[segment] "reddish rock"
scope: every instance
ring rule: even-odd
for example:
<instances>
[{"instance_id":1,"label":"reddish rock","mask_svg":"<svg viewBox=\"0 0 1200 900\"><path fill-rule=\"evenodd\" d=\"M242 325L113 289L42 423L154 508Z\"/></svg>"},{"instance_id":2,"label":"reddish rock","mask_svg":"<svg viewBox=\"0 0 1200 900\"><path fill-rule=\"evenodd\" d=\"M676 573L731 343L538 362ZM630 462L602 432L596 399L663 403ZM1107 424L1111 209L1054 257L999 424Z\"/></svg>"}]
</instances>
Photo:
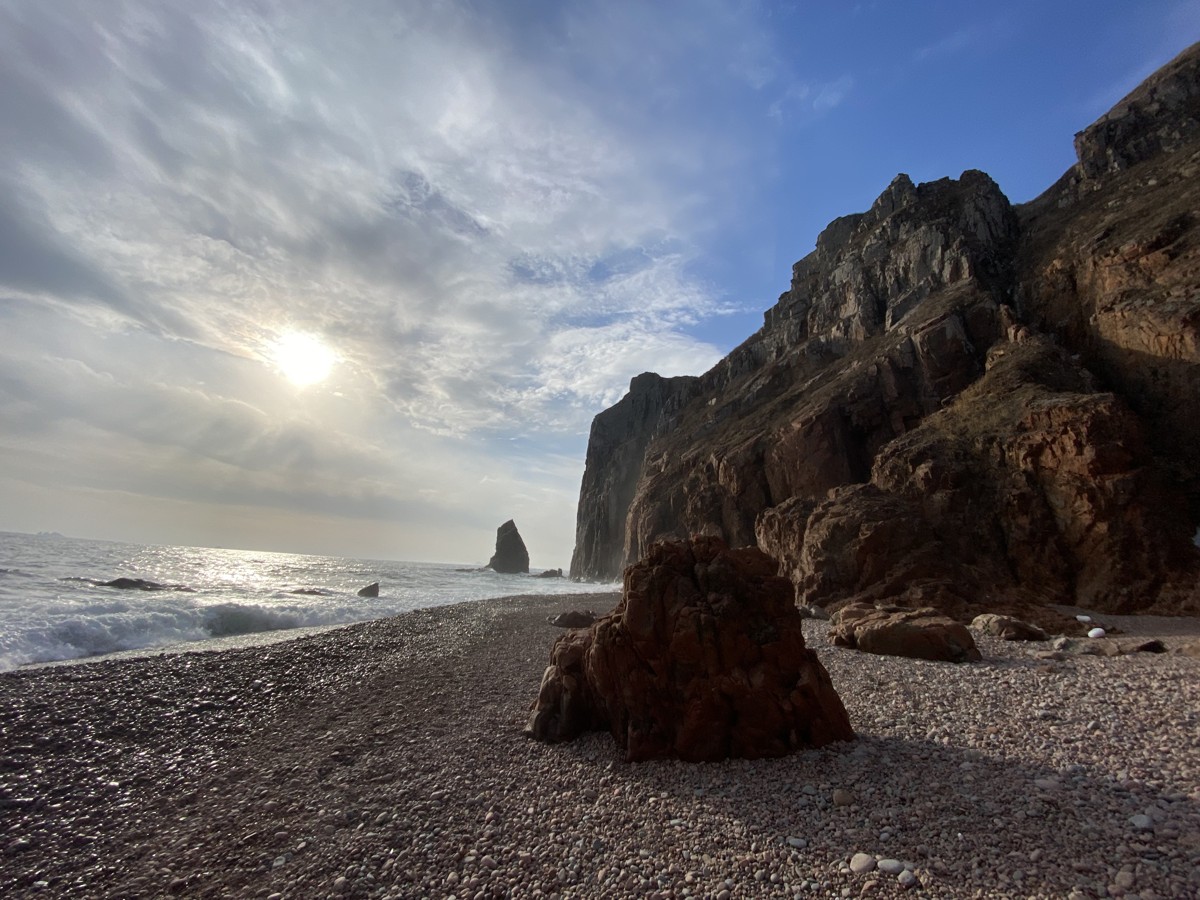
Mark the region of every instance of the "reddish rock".
<instances>
[{"instance_id":1,"label":"reddish rock","mask_svg":"<svg viewBox=\"0 0 1200 900\"><path fill-rule=\"evenodd\" d=\"M932 608L908 609L897 607L877 607L868 604L857 603L844 606L831 620L830 640L833 644L874 654L956 663L981 660L981 656L967 628Z\"/></svg>"},{"instance_id":2,"label":"reddish rock","mask_svg":"<svg viewBox=\"0 0 1200 900\"><path fill-rule=\"evenodd\" d=\"M806 647L790 581L776 576L777 562L753 547L730 551L719 538L697 537L688 542L661 542L626 572L623 597L615 610L588 629L569 633L556 642L525 732L547 742L569 740L586 730L609 729L631 761L669 757L693 761L776 756L854 737L846 712L815 652Z\"/></svg>"}]
</instances>

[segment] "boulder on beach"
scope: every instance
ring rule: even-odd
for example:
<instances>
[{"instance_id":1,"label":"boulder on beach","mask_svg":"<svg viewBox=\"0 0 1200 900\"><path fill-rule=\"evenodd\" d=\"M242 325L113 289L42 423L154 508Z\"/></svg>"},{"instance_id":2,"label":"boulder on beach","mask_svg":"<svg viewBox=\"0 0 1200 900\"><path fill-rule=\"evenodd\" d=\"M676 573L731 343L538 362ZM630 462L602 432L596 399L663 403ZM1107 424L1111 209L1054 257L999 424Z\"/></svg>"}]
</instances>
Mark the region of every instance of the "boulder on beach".
<instances>
[{"instance_id":1,"label":"boulder on beach","mask_svg":"<svg viewBox=\"0 0 1200 900\"><path fill-rule=\"evenodd\" d=\"M568 741L589 730L609 730L631 761L675 757L690 761L772 757L855 737L847 713L816 653L806 647L791 582L776 575L777 563L754 547L731 550L716 537L695 537L689 542L662 542L653 546L645 559L626 570L623 596L617 607L586 630L569 631L555 642L525 733L543 741Z\"/></svg>"},{"instance_id":2,"label":"boulder on beach","mask_svg":"<svg viewBox=\"0 0 1200 900\"><path fill-rule=\"evenodd\" d=\"M497 529L496 549L487 566L497 572L506 574L529 573L529 555L526 547L513 520L508 520Z\"/></svg>"},{"instance_id":3,"label":"boulder on beach","mask_svg":"<svg viewBox=\"0 0 1200 900\"><path fill-rule=\"evenodd\" d=\"M1004 640L1019 641L1047 641L1048 636L1044 630L1036 625L1024 621L1012 616L990 613L977 615L971 622L971 628Z\"/></svg>"},{"instance_id":4,"label":"boulder on beach","mask_svg":"<svg viewBox=\"0 0 1200 900\"><path fill-rule=\"evenodd\" d=\"M574 610L561 613L556 616L547 618L548 623L556 627L571 628L581 628L589 626L595 622L597 617L593 611L583 611Z\"/></svg>"},{"instance_id":5,"label":"boulder on beach","mask_svg":"<svg viewBox=\"0 0 1200 900\"><path fill-rule=\"evenodd\" d=\"M981 660L981 656L967 627L930 608L910 609L893 606L877 606L864 603L852 603L837 611L831 620L830 640L834 645L876 654L955 663Z\"/></svg>"},{"instance_id":6,"label":"boulder on beach","mask_svg":"<svg viewBox=\"0 0 1200 900\"><path fill-rule=\"evenodd\" d=\"M364 597L378 597L379 595L380 587L379 582L374 582L362 588L357 592L357 596Z\"/></svg>"}]
</instances>

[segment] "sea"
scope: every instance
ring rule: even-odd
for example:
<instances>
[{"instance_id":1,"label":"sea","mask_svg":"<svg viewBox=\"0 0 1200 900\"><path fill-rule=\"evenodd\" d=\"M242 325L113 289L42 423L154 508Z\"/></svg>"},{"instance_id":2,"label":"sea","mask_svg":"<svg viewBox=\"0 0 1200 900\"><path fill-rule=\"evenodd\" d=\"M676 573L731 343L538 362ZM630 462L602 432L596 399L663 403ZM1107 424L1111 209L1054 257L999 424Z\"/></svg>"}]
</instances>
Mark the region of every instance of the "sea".
<instances>
[{"instance_id":1,"label":"sea","mask_svg":"<svg viewBox=\"0 0 1200 900\"><path fill-rule=\"evenodd\" d=\"M502 574L475 566L343 558L245 550L143 545L64 537L53 533L36 535L0 532L0 670L133 651L194 649L273 642L314 630L401 614L413 610L512 595L555 595L615 591L616 584L575 583L568 579ZM142 582L154 588L105 586L119 578ZM357 591L379 581L379 597L360 597Z\"/></svg>"}]
</instances>

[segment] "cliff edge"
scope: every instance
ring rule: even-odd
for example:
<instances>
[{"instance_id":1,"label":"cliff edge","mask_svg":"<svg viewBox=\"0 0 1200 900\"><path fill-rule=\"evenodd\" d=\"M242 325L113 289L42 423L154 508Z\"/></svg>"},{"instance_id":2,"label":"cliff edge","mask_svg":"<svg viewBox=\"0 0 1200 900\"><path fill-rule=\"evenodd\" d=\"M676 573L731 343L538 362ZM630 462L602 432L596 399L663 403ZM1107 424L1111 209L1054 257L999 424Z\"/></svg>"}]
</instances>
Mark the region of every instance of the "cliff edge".
<instances>
[{"instance_id":1,"label":"cliff edge","mask_svg":"<svg viewBox=\"0 0 1200 900\"><path fill-rule=\"evenodd\" d=\"M579 509L573 577L613 579L658 539L711 533L735 546L755 544L776 558L805 602L827 604L862 598L937 605L958 615L1030 601L1079 604L1110 611L1196 611L1200 553L1191 541L1200 517L1200 345L1200 236L1194 211L1200 207L1200 45L1188 49L1075 138L1079 162L1039 199L1016 208L982 171L919 185L900 174L866 212L837 219L820 234L814 251L795 265L790 287L765 314L763 327L700 378L662 379L649 373L635 378L628 396L593 422Z\"/></svg>"}]
</instances>

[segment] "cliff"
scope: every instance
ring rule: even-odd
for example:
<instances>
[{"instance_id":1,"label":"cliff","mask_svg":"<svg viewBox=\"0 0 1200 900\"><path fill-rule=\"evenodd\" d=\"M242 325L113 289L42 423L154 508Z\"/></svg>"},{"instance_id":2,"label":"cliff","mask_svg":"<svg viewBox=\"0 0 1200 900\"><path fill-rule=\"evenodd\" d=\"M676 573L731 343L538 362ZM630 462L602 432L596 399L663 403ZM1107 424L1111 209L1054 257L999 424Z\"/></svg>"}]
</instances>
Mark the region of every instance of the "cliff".
<instances>
[{"instance_id":1,"label":"cliff","mask_svg":"<svg viewBox=\"0 0 1200 900\"><path fill-rule=\"evenodd\" d=\"M698 380L639 376L626 399L594 420L579 510L574 577L614 578L660 538L712 533L735 545L756 544L778 559L805 602L830 603L855 598L934 603L963 614L981 602L1075 602L1115 611L1196 609L1200 557L1190 538L1200 517L1200 361L1196 210L1200 208L1200 50L1198 44L1170 63L1075 140L1079 162L1043 196L1019 209L980 171L917 186L900 174L867 212L837 219L819 236L815 251L794 265L791 286L765 314L763 327Z\"/></svg>"}]
</instances>

